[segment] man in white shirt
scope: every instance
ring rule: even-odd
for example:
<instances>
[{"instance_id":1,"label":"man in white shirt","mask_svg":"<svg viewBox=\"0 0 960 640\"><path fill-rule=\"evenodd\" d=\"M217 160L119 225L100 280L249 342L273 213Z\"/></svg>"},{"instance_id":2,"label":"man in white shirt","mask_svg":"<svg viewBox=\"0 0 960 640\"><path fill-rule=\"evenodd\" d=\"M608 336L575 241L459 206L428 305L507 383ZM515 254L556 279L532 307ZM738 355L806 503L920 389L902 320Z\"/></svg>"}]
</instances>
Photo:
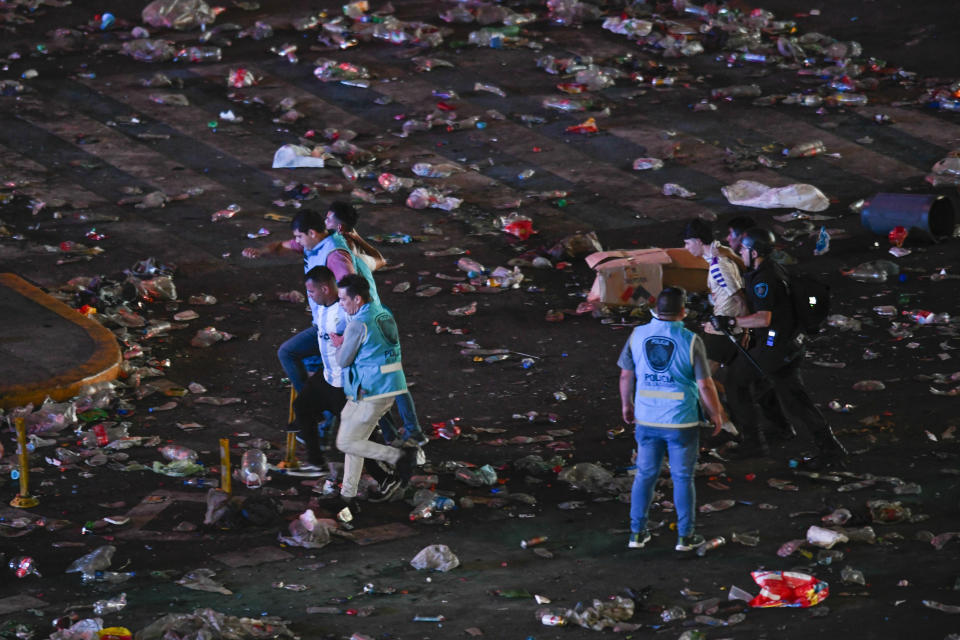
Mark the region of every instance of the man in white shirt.
<instances>
[{"instance_id":1,"label":"man in white shirt","mask_svg":"<svg viewBox=\"0 0 960 640\"><path fill-rule=\"evenodd\" d=\"M737 317L740 313L749 313L746 296L743 290L744 284L739 266L733 258L732 252L713 239L711 227L701 219L694 219L688 223L683 233L685 249L693 256L703 258L708 264L708 284L710 301L713 307L713 315ZM737 354L736 346L724 334L713 327L708 321L703 324L704 334L703 338L711 368L711 374L715 376L722 365L728 365ZM743 335L743 329L734 329L734 335Z\"/></svg>"},{"instance_id":2,"label":"man in white shirt","mask_svg":"<svg viewBox=\"0 0 960 640\"><path fill-rule=\"evenodd\" d=\"M339 416L346 402L342 378L342 368L337 361L336 352L345 321L342 317L335 275L328 267L320 265L312 267L304 276L305 286L308 295L315 304L311 306L317 331L318 349L323 361L322 373L309 377L303 389L294 402L296 422L307 450L309 464L322 467L326 462L320 448L317 424L324 421L326 411L334 417ZM328 429L332 428L331 420L327 419Z\"/></svg>"}]
</instances>

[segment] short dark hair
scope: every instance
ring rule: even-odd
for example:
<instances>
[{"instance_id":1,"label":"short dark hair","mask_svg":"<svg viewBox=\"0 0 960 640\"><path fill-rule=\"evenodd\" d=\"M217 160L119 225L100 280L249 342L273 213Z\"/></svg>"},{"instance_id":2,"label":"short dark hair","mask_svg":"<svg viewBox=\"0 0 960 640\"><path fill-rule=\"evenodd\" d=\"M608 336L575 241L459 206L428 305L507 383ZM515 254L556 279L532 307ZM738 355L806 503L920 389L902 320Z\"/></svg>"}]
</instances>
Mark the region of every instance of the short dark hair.
<instances>
[{"instance_id":1,"label":"short dark hair","mask_svg":"<svg viewBox=\"0 0 960 640\"><path fill-rule=\"evenodd\" d=\"M292 230L307 234L311 230L315 230L319 232L326 232L325 221L325 216L314 210L308 209L303 209L297 213L291 223Z\"/></svg>"},{"instance_id":2,"label":"short dark hair","mask_svg":"<svg viewBox=\"0 0 960 640\"><path fill-rule=\"evenodd\" d=\"M333 201L330 205L328 210L333 213L336 218L342 225L345 231L352 231L355 227L358 218L358 214L355 208L347 202L343 201Z\"/></svg>"},{"instance_id":3,"label":"short dark hair","mask_svg":"<svg viewBox=\"0 0 960 640\"><path fill-rule=\"evenodd\" d=\"M702 219L697 218L689 221L684 230L683 235L684 240L693 238L701 240L705 244L710 244L713 240L712 230L710 224Z\"/></svg>"},{"instance_id":4,"label":"short dark hair","mask_svg":"<svg viewBox=\"0 0 960 640\"><path fill-rule=\"evenodd\" d=\"M318 284L328 284L335 283L335 274L327 267L322 265L318 265L313 267L304 274L304 282L308 281L312 281Z\"/></svg>"},{"instance_id":5,"label":"short dark hair","mask_svg":"<svg viewBox=\"0 0 960 640\"><path fill-rule=\"evenodd\" d=\"M351 297L359 296L367 303L370 299L370 284L364 277L358 274L347 274L337 283L338 287L346 291L347 295Z\"/></svg>"},{"instance_id":6,"label":"short dark hair","mask_svg":"<svg viewBox=\"0 0 960 640\"><path fill-rule=\"evenodd\" d=\"M738 236L744 233L748 229L756 226L756 222L750 216L739 216L732 219L727 223L727 227L735 232Z\"/></svg>"},{"instance_id":7,"label":"short dark hair","mask_svg":"<svg viewBox=\"0 0 960 640\"><path fill-rule=\"evenodd\" d=\"M685 306L686 291L680 287L665 287L660 293L657 298L656 307L656 312L658 316L662 315L667 316L677 315L683 311Z\"/></svg>"}]
</instances>

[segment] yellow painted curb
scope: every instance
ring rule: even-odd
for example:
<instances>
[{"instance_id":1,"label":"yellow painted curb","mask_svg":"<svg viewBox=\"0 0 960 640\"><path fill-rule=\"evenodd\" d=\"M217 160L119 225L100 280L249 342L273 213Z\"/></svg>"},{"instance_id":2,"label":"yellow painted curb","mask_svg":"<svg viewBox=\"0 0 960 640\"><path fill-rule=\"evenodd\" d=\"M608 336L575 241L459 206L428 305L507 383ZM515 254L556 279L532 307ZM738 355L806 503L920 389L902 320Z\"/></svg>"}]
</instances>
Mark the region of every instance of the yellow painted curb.
<instances>
[{"instance_id":1,"label":"yellow painted curb","mask_svg":"<svg viewBox=\"0 0 960 640\"><path fill-rule=\"evenodd\" d=\"M113 333L95 321L88 318L13 273L0 273L0 285L53 312L82 329L93 342L93 352L90 358L63 372L42 381L27 384L7 383L0 381L0 408L8 409L32 403L39 405L48 396L57 401L62 401L75 396L84 385L116 379L119 373L122 360L120 348Z\"/></svg>"}]
</instances>

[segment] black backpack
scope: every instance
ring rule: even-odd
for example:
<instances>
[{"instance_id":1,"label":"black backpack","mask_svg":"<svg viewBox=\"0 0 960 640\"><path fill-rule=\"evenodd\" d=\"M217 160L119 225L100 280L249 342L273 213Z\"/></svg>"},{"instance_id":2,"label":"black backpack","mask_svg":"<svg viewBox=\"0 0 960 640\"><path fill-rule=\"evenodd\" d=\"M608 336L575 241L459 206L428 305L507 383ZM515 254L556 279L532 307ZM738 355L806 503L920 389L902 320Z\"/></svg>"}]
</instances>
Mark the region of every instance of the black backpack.
<instances>
[{"instance_id":1,"label":"black backpack","mask_svg":"<svg viewBox=\"0 0 960 640\"><path fill-rule=\"evenodd\" d=\"M830 312L830 287L821 281L808 275L796 273L789 273L786 282L796 315L798 331L812 336L820 332Z\"/></svg>"}]
</instances>

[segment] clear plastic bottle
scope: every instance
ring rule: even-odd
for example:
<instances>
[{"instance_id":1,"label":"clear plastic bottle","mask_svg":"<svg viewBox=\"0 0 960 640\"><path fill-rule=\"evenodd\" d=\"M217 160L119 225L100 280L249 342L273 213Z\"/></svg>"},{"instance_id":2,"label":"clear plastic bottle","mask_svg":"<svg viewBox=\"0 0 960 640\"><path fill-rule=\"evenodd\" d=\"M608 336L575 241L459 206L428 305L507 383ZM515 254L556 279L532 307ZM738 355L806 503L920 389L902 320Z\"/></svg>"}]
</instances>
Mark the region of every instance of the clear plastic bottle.
<instances>
[{"instance_id":1,"label":"clear plastic bottle","mask_svg":"<svg viewBox=\"0 0 960 640\"><path fill-rule=\"evenodd\" d=\"M726 544L726 538L719 536L709 540L699 547L697 549L697 555L702 557L709 551Z\"/></svg>"},{"instance_id":2,"label":"clear plastic bottle","mask_svg":"<svg viewBox=\"0 0 960 640\"><path fill-rule=\"evenodd\" d=\"M759 542L759 532L755 530L753 531L738 533L734 532L731 536L731 541L745 546L754 547L758 546Z\"/></svg>"},{"instance_id":3,"label":"clear plastic bottle","mask_svg":"<svg viewBox=\"0 0 960 640\"><path fill-rule=\"evenodd\" d=\"M183 482L184 486L188 486L200 488L215 488L219 487L219 481L213 478L197 477L192 478L186 478Z\"/></svg>"},{"instance_id":4,"label":"clear plastic bottle","mask_svg":"<svg viewBox=\"0 0 960 640\"><path fill-rule=\"evenodd\" d=\"M121 593L120 595L113 598L96 601L92 606L94 614L99 616L120 611L125 608L127 604L126 599L126 593Z\"/></svg>"},{"instance_id":5,"label":"clear plastic bottle","mask_svg":"<svg viewBox=\"0 0 960 640\"><path fill-rule=\"evenodd\" d=\"M263 451L259 449L248 449L243 455L241 459L240 478L248 488L260 488L266 479L267 473L267 458Z\"/></svg>"},{"instance_id":6,"label":"clear plastic bottle","mask_svg":"<svg viewBox=\"0 0 960 640\"><path fill-rule=\"evenodd\" d=\"M187 447L180 445L166 445L158 450L161 455L168 460L173 461L179 461L184 460L195 461L199 458L197 452Z\"/></svg>"},{"instance_id":7,"label":"clear plastic bottle","mask_svg":"<svg viewBox=\"0 0 960 640\"><path fill-rule=\"evenodd\" d=\"M758 85L754 84L748 85L733 85L725 87L713 89L710 96L715 99L732 97L758 97L762 95L762 91Z\"/></svg>"},{"instance_id":8,"label":"clear plastic bottle","mask_svg":"<svg viewBox=\"0 0 960 640\"><path fill-rule=\"evenodd\" d=\"M222 57L222 52L219 47L209 46L191 46L178 52L175 58L178 61L187 61L195 63L202 62L219 62Z\"/></svg>"},{"instance_id":9,"label":"clear plastic bottle","mask_svg":"<svg viewBox=\"0 0 960 640\"><path fill-rule=\"evenodd\" d=\"M839 92L831 95L826 99L828 104L835 106L848 106L852 107L859 106L865 106L868 102L868 98L865 94Z\"/></svg>"},{"instance_id":10,"label":"clear plastic bottle","mask_svg":"<svg viewBox=\"0 0 960 640\"><path fill-rule=\"evenodd\" d=\"M783 150L783 155L790 158L795 158L810 157L826 153L826 145L820 140L815 140L796 145L788 149Z\"/></svg>"},{"instance_id":11,"label":"clear plastic bottle","mask_svg":"<svg viewBox=\"0 0 960 640\"><path fill-rule=\"evenodd\" d=\"M135 572L122 572L102 570L96 570L98 571L82 572L81 577L82 583L87 584L96 582L99 583L107 583L116 584L124 582L135 576Z\"/></svg>"}]
</instances>

